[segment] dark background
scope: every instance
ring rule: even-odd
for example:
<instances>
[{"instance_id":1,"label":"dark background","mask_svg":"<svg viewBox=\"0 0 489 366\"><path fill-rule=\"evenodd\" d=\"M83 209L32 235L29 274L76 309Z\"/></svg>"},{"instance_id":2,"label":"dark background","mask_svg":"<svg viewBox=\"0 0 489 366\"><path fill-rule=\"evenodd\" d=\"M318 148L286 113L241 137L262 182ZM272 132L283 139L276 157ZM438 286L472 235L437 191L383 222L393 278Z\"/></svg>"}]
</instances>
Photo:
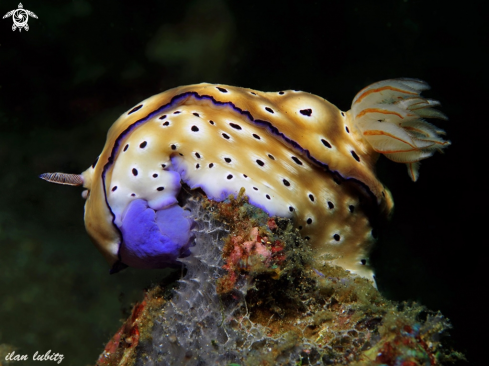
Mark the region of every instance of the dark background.
<instances>
[{"instance_id":1,"label":"dark background","mask_svg":"<svg viewBox=\"0 0 489 366\"><path fill-rule=\"evenodd\" d=\"M404 166L381 159L378 165L380 179L392 190L396 209L373 254L379 288L389 299L418 301L450 318L454 326L451 333L456 349L465 352L471 364L481 365L486 340L481 335L487 324L486 297L487 237L487 84L488 19L481 2L459 2L407 0L385 1L256 1L195 0L187 1L23 1L24 8L33 11L39 19L29 18L30 31L12 32L12 18L0 20L0 344L10 344L26 355L50 350L65 354L65 365L92 365L127 313L130 303L142 298L142 289L161 279L166 272L130 270L110 277L106 263L90 242L84 230L82 189L50 185L36 178L40 173L56 171L79 173L88 167L102 149L108 128L120 114L147 97L175 86L206 81L248 87L265 91L300 89L319 95L346 111L357 91L373 82L394 77L413 77L425 80L434 88L423 95L442 101L442 110L451 119L437 123L453 142L444 155L438 154L422 164L419 182L411 183ZM18 7L17 1L0 1L0 16Z\"/></svg>"}]
</instances>

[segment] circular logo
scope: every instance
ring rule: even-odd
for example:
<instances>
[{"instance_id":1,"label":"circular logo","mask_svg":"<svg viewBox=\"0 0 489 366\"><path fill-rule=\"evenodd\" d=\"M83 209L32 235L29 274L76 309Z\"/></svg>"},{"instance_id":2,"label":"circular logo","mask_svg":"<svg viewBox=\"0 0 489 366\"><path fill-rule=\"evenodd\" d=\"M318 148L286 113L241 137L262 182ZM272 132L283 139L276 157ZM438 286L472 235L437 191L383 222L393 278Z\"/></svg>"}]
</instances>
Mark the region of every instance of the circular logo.
<instances>
[{"instance_id":1,"label":"circular logo","mask_svg":"<svg viewBox=\"0 0 489 366\"><path fill-rule=\"evenodd\" d=\"M28 15L25 9L18 9L16 10L15 10L12 16L14 24L19 28L22 28L27 24L28 20Z\"/></svg>"},{"instance_id":2,"label":"circular logo","mask_svg":"<svg viewBox=\"0 0 489 366\"><path fill-rule=\"evenodd\" d=\"M24 29L27 31L29 30L28 22L29 16L34 18L38 18L36 14L31 11L24 9L22 3L19 3L18 8L11 11L4 15L3 19L10 17L13 19L13 23L12 30L14 31L17 29L21 30Z\"/></svg>"}]
</instances>

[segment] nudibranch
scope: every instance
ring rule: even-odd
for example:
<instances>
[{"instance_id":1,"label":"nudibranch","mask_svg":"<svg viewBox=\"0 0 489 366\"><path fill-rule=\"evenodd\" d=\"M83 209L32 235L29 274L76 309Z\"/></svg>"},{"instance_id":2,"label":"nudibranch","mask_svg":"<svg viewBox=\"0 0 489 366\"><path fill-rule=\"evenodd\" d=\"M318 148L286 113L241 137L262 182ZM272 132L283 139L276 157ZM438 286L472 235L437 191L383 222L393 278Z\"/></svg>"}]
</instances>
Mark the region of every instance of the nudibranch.
<instances>
[{"instance_id":1,"label":"nudibranch","mask_svg":"<svg viewBox=\"0 0 489 366\"><path fill-rule=\"evenodd\" d=\"M418 177L419 161L448 146L449 142L442 139L444 131L426 122L424 118L447 119L436 107L439 102L421 97L420 92L429 88L425 82L414 79L392 79L375 83L361 90L354 98L351 110L344 112L319 96L299 91L262 92L245 88L205 83L175 88L146 99L122 115L110 128L104 149L93 165L81 174L45 173L40 178L57 183L86 187L85 224L89 235L115 272L127 266L142 268L162 268L176 263L180 257L188 255L191 243L192 218L178 203L177 197L183 183L192 189L200 188L210 200L221 201L244 188L250 203L261 208L270 215L291 218L305 239L309 241L318 258L333 258L334 263L360 276L373 279L373 272L368 263L368 251L375 239L373 227L377 217L387 216L393 207L391 196L375 175L374 167L380 153L393 161L407 164L409 176L415 181Z\"/></svg>"}]
</instances>

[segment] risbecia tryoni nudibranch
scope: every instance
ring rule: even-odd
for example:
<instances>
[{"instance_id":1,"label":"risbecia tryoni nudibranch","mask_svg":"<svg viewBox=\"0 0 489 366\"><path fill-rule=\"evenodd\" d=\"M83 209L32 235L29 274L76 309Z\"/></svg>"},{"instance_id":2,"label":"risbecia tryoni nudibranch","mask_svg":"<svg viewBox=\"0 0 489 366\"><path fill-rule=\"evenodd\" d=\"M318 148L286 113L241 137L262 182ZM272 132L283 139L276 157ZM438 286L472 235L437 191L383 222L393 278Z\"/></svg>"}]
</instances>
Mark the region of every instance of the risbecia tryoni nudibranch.
<instances>
[{"instance_id":1,"label":"risbecia tryoni nudibranch","mask_svg":"<svg viewBox=\"0 0 489 366\"><path fill-rule=\"evenodd\" d=\"M264 210L271 216L291 218L303 237L310 242L317 258L333 258L334 263L358 275L373 280L373 272L368 262L369 251L375 239L373 229L379 217L387 217L394 206L390 193L376 177L374 166L380 154L395 162L406 164L410 178L415 181L418 177L419 162L448 146L449 142L442 139L443 131L423 119L428 118L447 119L442 113L435 109L439 102L421 97L420 92L429 88L425 82L415 79L392 79L375 83L361 90L354 98L351 109L345 113L321 97L301 91L262 92L245 88L205 83L175 88L148 98L122 115L110 128L104 149L94 164L81 174L45 173L40 177L50 182L72 185L83 185L85 199L85 225L89 235L115 272L126 266L141 268L162 268L176 263L180 257L188 255L191 242L192 218L178 203L177 196L184 183L191 189L200 188L210 200L221 201L244 188L250 203Z\"/></svg>"}]
</instances>

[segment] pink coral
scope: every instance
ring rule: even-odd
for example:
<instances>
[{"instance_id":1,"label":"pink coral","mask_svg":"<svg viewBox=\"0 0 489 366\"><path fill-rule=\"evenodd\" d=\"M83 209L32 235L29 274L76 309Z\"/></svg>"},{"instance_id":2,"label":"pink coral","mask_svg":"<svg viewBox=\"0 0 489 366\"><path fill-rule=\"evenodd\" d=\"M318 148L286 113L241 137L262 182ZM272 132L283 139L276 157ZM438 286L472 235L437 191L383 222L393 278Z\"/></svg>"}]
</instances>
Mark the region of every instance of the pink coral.
<instances>
[{"instance_id":1,"label":"pink coral","mask_svg":"<svg viewBox=\"0 0 489 366\"><path fill-rule=\"evenodd\" d=\"M251 231L250 235L252 239L251 241L247 241L242 244L243 247L246 251L248 256L257 255L261 256L266 260L263 262L268 262L271 256L271 252L268 249L264 243L268 242L268 237L259 238L258 227L253 227Z\"/></svg>"}]
</instances>

